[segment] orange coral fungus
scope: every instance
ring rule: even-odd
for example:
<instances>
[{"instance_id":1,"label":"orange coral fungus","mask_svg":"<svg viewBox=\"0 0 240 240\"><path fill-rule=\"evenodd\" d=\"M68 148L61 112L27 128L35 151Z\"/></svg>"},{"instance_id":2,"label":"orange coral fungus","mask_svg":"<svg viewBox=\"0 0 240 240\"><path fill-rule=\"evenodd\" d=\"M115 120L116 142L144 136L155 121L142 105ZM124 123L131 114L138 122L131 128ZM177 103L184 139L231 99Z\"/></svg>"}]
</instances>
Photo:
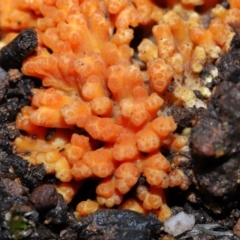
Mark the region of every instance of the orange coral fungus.
<instances>
[{"instance_id":1,"label":"orange coral fungus","mask_svg":"<svg viewBox=\"0 0 240 240\"><path fill-rule=\"evenodd\" d=\"M204 102L196 98L194 90L200 91L206 97L210 91L199 80L199 75L206 63L212 62L229 49L230 42L234 34L230 24L240 23L240 2L236 0L229 0L230 10L216 3L221 1L187 0L163 1L162 7L160 1L142 0L49 0L40 1L10 0L0 3L0 19L3 36L0 47L4 46L15 34L26 27L36 28L39 43L35 53L23 63L22 70L23 74L42 79L43 88L32 90L31 105L23 107L16 120L16 125L20 130L24 130L25 134L16 138L15 143L16 152L23 155L25 159L35 164L43 163L48 174L54 174L61 182L57 188L67 202L71 201L85 179L94 178L98 180L95 200L87 200L79 203L76 210L79 216L84 216L98 209L121 204L120 208L146 213L153 212L162 221L171 215L164 196L163 189L178 186L185 190L188 186L188 179L177 165L182 159L176 156L171 163L161 152L164 148L176 153L188 148L188 135L183 132L174 133L178 126L168 111L172 104L179 107L206 107ZM200 13L195 10L195 6L200 6L201 11L210 11L214 19L201 19ZM123 195L132 190L137 198L125 199L122 204ZM55 128L56 132L51 139L45 140L48 129ZM140 176L146 178L146 184L138 182Z\"/></svg>"}]
</instances>

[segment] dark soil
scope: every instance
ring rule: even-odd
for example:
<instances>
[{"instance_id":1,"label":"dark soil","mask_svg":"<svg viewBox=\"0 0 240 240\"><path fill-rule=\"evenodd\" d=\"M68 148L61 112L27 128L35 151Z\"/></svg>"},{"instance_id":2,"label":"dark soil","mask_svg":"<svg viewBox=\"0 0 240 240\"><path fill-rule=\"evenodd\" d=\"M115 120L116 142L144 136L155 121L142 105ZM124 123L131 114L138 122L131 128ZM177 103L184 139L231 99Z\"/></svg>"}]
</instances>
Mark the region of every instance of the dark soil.
<instances>
[{"instance_id":1,"label":"dark soil","mask_svg":"<svg viewBox=\"0 0 240 240\"><path fill-rule=\"evenodd\" d=\"M240 58L239 40L236 36L233 40L232 45L232 49L218 60L217 67L219 72L218 79L219 85L215 86L211 97L209 101L207 110L197 115L196 123L192 131L192 150L194 162L194 169L198 187L202 192L208 201L208 205L214 206L214 211L219 212L236 207L239 201L240 185L240 164L239 160L240 154L240 93L240 70L238 62Z\"/></svg>"}]
</instances>

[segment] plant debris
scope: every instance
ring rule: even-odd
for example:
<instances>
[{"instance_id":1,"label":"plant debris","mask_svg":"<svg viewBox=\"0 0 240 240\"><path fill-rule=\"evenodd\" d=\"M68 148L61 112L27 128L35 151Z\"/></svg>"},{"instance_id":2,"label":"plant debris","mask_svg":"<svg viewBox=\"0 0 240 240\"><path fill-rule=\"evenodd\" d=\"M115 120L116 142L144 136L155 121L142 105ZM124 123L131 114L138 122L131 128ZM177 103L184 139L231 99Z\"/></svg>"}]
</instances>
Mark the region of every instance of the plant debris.
<instances>
[{"instance_id":1,"label":"plant debris","mask_svg":"<svg viewBox=\"0 0 240 240\"><path fill-rule=\"evenodd\" d=\"M35 30L31 29L26 29L21 32L17 37L6 46L1 49L0 54L0 65L3 69L7 70L12 69L17 69L21 67L22 63L23 60L30 55L37 46L38 42L37 38L37 34Z\"/></svg>"}]
</instances>

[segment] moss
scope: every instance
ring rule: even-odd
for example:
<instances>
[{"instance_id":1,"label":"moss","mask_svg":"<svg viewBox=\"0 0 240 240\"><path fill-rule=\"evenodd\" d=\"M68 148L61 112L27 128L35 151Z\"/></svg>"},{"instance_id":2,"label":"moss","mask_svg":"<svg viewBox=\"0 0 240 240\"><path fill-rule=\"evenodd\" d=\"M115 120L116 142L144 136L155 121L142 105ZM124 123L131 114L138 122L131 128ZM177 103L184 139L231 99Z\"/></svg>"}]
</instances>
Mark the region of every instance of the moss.
<instances>
[{"instance_id":1,"label":"moss","mask_svg":"<svg viewBox=\"0 0 240 240\"><path fill-rule=\"evenodd\" d=\"M20 215L11 215L11 217L9 221L9 229L10 235L11 235L13 239L21 239L26 236L25 231L26 233L27 228L28 230L30 226L29 225L24 218L24 216Z\"/></svg>"}]
</instances>

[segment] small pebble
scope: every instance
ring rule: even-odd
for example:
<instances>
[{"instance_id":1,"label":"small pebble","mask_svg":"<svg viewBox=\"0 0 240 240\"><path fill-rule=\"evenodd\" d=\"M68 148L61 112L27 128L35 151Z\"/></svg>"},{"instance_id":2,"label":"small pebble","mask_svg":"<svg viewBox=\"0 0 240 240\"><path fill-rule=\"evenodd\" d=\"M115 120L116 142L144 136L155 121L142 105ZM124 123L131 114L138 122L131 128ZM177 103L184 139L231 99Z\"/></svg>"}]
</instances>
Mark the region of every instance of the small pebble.
<instances>
[{"instance_id":1,"label":"small pebble","mask_svg":"<svg viewBox=\"0 0 240 240\"><path fill-rule=\"evenodd\" d=\"M58 197L57 192L54 185L50 184L45 184L35 188L30 197L30 200L34 205L37 210L49 209L54 207L57 205Z\"/></svg>"},{"instance_id":2,"label":"small pebble","mask_svg":"<svg viewBox=\"0 0 240 240\"><path fill-rule=\"evenodd\" d=\"M177 236L193 228L195 224L195 218L194 216L190 214L186 214L185 212L179 212L179 213L171 217L164 222L164 231L174 236Z\"/></svg>"},{"instance_id":3,"label":"small pebble","mask_svg":"<svg viewBox=\"0 0 240 240\"><path fill-rule=\"evenodd\" d=\"M5 189L10 195L15 196L22 196L27 194L29 190L25 187L20 184L13 181L7 178L2 178L1 180L5 188Z\"/></svg>"}]
</instances>

